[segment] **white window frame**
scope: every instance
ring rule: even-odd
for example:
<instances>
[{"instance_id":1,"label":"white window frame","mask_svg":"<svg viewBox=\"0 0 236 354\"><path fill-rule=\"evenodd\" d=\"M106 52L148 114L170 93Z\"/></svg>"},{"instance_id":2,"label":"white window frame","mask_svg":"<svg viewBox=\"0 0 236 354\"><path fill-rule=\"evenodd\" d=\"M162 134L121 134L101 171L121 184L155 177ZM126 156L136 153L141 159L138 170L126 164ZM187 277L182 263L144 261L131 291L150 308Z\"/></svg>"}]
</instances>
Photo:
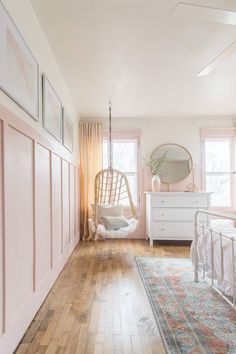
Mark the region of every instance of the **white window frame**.
<instances>
[{"instance_id":1,"label":"white window frame","mask_svg":"<svg viewBox=\"0 0 236 354\"><path fill-rule=\"evenodd\" d=\"M136 183L137 200L137 204L134 203L136 207L139 211L141 207L140 188L140 132L138 131L115 131L113 132L112 133L112 141L114 140L125 141L123 142L132 141L136 141L137 143L137 169L136 173L134 172L127 172L121 171L126 174L125 175L129 176L134 175L136 174L137 178ZM108 156L109 159L109 135L107 130L103 130L103 141L108 140L107 150ZM130 207L124 205L124 209L130 209Z\"/></svg>"},{"instance_id":2,"label":"white window frame","mask_svg":"<svg viewBox=\"0 0 236 354\"><path fill-rule=\"evenodd\" d=\"M202 177L202 186L205 191L206 189L206 180L207 176L213 176L228 175L231 177L230 180L230 206L228 207L219 207L221 206L215 207L211 206L213 210L224 211L234 211L235 209L235 174L234 170L235 168L235 155L234 151L235 147L235 139L233 136L229 135L222 135L224 134L217 136L218 135L213 133L208 136L206 136L202 137L202 172L203 170ZM229 139L230 143L230 171L224 172L225 171L217 172L207 172L206 169L206 154L205 143L208 141L224 141Z\"/></svg>"}]
</instances>

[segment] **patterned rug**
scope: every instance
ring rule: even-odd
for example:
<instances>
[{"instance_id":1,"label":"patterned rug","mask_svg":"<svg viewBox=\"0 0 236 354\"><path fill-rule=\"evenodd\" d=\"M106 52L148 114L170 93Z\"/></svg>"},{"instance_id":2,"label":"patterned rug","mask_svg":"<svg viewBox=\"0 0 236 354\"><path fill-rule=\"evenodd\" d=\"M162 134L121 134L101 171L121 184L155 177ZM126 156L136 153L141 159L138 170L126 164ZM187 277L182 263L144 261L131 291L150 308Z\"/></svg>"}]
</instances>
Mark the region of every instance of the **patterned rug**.
<instances>
[{"instance_id":1,"label":"patterned rug","mask_svg":"<svg viewBox=\"0 0 236 354\"><path fill-rule=\"evenodd\" d=\"M154 315L165 345L167 353L175 354L180 353L188 354L213 353L221 354L230 353L236 353L236 311L229 305L214 291L202 280L198 283L193 282L193 272L190 260L186 259L160 258L154 257L136 257L137 265L146 291L153 310Z\"/></svg>"}]
</instances>

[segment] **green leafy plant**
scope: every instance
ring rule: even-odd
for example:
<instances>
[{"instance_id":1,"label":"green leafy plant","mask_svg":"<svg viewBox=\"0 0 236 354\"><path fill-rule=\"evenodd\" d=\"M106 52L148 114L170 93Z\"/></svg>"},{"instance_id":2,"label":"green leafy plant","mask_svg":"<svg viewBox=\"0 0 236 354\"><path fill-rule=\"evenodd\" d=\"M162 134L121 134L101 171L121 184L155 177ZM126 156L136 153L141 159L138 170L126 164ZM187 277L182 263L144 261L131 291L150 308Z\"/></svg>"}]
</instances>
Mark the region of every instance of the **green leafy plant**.
<instances>
[{"instance_id":1,"label":"green leafy plant","mask_svg":"<svg viewBox=\"0 0 236 354\"><path fill-rule=\"evenodd\" d=\"M152 153L148 153L144 160L150 172L153 176L158 174L163 170L164 170L163 166L166 160L168 152L164 152L159 158L154 157Z\"/></svg>"}]
</instances>

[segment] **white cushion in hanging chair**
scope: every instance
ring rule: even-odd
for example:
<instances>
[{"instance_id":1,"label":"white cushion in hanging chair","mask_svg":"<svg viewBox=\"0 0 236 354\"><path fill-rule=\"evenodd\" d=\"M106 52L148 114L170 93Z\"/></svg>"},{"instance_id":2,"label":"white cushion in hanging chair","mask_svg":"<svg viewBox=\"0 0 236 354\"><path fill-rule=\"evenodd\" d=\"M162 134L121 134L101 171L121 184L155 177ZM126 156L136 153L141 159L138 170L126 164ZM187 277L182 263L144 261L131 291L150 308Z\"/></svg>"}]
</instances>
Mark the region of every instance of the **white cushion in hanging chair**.
<instances>
[{"instance_id":1,"label":"white cushion in hanging chair","mask_svg":"<svg viewBox=\"0 0 236 354\"><path fill-rule=\"evenodd\" d=\"M135 231L138 225L138 220L133 218L128 220L127 221L129 225L125 227L121 228L117 230L106 230L104 226L105 225L99 224L97 226L95 239L99 239L100 237L105 238L124 238L128 236L131 233Z\"/></svg>"},{"instance_id":2,"label":"white cushion in hanging chair","mask_svg":"<svg viewBox=\"0 0 236 354\"><path fill-rule=\"evenodd\" d=\"M120 217L101 216L100 219L101 223L104 225L106 230L118 230L121 228L128 227L129 225L128 221L127 220L124 216Z\"/></svg>"}]
</instances>

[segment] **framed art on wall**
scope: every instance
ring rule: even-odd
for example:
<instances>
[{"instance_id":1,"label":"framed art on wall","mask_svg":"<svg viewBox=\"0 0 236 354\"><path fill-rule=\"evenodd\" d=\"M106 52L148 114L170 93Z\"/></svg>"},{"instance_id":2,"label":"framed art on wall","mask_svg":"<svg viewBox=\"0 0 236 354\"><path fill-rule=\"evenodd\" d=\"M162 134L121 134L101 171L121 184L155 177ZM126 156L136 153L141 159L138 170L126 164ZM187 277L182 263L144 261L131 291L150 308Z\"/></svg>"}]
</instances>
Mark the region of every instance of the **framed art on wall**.
<instances>
[{"instance_id":1,"label":"framed art on wall","mask_svg":"<svg viewBox=\"0 0 236 354\"><path fill-rule=\"evenodd\" d=\"M68 150L72 152L73 150L73 123L64 107L63 109L63 144Z\"/></svg>"},{"instance_id":2,"label":"framed art on wall","mask_svg":"<svg viewBox=\"0 0 236 354\"><path fill-rule=\"evenodd\" d=\"M46 74L43 74L43 125L46 130L55 138L60 142L62 141L62 106L61 102L54 89L50 83L46 76Z\"/></svg>"},{"instance_id":3,"label":"framed art on wall","mask_svg":"<svg viewBox=\"0 0 236 354\"><path fill-rule=\"evenodd\" d=\"M0 89L4 92L16 103L35 120L39 120L39 71L38 64L30 50L22 37L1 1L0 2Z\"/></svg>"}]
</instances>

